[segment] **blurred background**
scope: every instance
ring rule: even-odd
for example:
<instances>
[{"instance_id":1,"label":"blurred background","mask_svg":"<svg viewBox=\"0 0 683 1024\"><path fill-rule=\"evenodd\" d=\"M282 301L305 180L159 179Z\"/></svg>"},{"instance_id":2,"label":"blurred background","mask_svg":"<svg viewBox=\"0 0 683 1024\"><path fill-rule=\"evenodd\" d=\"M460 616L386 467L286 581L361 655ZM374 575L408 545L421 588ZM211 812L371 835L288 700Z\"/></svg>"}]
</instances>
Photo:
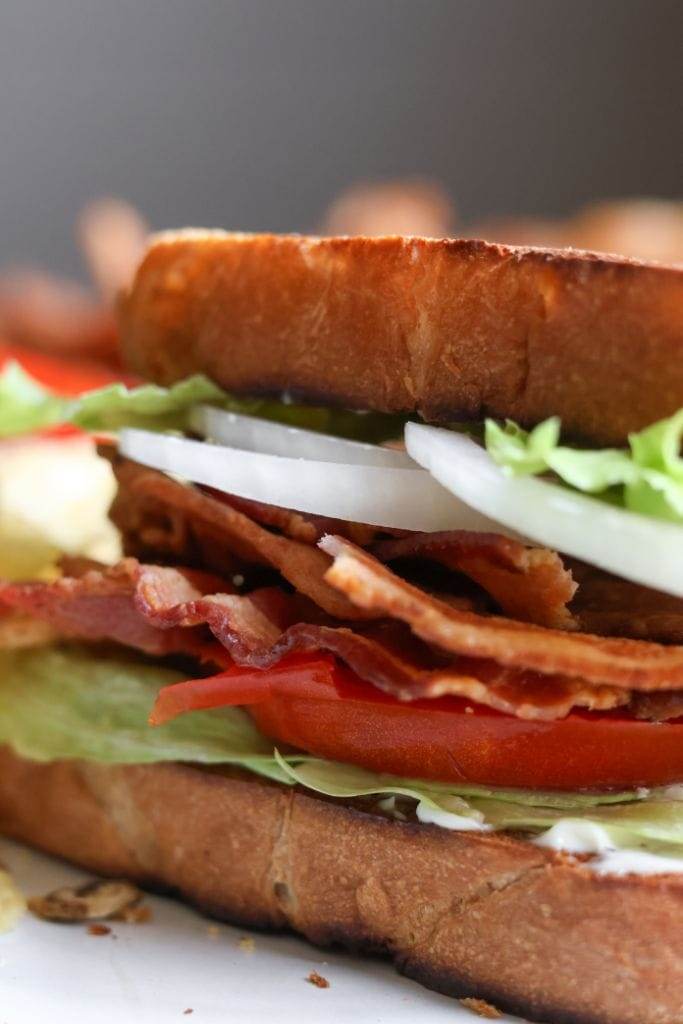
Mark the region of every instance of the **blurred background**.
<instances>
[{"instance_id":1,"label":"blurred background","mask_svg":"<svg viewBox=\"0 0 683 1024\"><path fill-rule=\"evenodd\" d=\"M672 261L683 259L683 207L670 202L681 194L683 3L677 0L179 0L2 0L0 7L0 181L0 266L27 264L85 280L88 272L106 298L126 277L146 228L192 225L280 231L474 233L496 240L574 245ZM85 201L107 195L125 198L134 208L103 211L75 228ZM31 296L32 313L42 300L55 321L44 279ZM586 204L646 196L661 202L591 206ZM27 280L13 276L9 293L25 292ZM16 333L11 310L4 314L4 334Z\"/></svg>"}]
</instances>

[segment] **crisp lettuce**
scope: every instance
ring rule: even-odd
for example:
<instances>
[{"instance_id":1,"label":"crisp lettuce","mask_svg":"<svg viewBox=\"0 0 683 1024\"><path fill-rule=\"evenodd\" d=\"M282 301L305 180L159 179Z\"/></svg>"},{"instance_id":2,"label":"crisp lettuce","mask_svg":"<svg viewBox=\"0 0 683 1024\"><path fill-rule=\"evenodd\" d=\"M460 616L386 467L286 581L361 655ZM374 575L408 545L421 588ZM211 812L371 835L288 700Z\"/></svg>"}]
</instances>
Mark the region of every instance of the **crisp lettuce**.
<instances>
[{"instance_id":1,"label":"crisp lettuce","mask_svg":"<svg viewBox=\"0 0 683 1024\"><path fill-rule=\"evenodd\" d=\"M130 389L121 383L115 383L72 398L57 395L34 379L16 362L9 361L0 373L0 436L8 436L64 423L70 423L88 430L113 431L123 426L131 426L152 429L184 429L190 407L201 402L220 402L224 397L224 392L205 377L198 375L167 388L145 385Z\"/></svg>"},{"instance_id":2,"label":"crisp lettuce","mask_svg":"<svg viewBox=\"0 0 683 1024\"><path fill-rule=\"evenodd\" d=\"M333 797L350 797L377 794L413 796L417 800L427 793L440 797L456 795L470 803L498 801L518 805L556 810L564 814L570 811L582 811L602 805L617 804L643 799L643 791L583 792L579 793L492 787L463 782L451 783L412 779L400 779L394 776L373 772L357 766L308 757L298 765L296 756L284 758L276 754L279 765L298 783ZM463 812L462 804L459 813Z\"/></svg>"},{"instance_id":3,"label":"crisp lettuce","mask_svg":"<svg viewBox=\"0 0 683 1024\"><path fill-rule=\"evenodd\" d=\"M683 459L679 456L683 434L683 410L629 437L629 449L580 450L560 444L560 420L554 416L527 432L509 420L503 426L492 420L486 420L485 443L490 456L510 475L530 475L552 472L566 484L580 491L597 496L635 512L652 517L683 522Z\"/></svg>"},{"instance_id":4,"label":"crisp lettuce","mask_svg":"<svg viewBox=\"0 0 683 1024\"><path fill-rule=\"evenodd\" d=\"M0 652L0 743L10 744L20 755L38 762L74 758L110 763L152 763L172 760L189 761L204 765L236 764L275 778L284 778L274 759L272 744L260 734L244 711L233 707L183 716L155 729L146 722L159 688L179 681L184 677L177 671L153 665L139 658L97 654L78 646Z\"/></svg>"},{"instance_id":5,"label":"crisp lettuce","mask_svg":"<svg viewBox=\"0 0 683 1024\"><path fill-rule=\"evenodd\" d=\"M0 743L9 744L22 756L38 761L77 758L119 764L183 761L207 766L234 765L285 784L295 784L333 798L373 797L390 799L386 807L411 811L416 805L467 818L493 828L538 833L567 818L597 823L606 829L617 846L642 848L683 858L683 803L666 790L595 793L565 793L520 790L399 778L298 753L276 751L243 710L232 708L195 712L153 729L146 721L158 689L182 678L180 672L156 666L139 657L105 654L83 646L68 645L0 653Z\"/></svg>"},{"instance_id":6,"label":"crisp lettuce","mask_svg":"<svg viewBox=\"0 0 683 1024\"><path fill-rule=\"evenodd\" d=\"M63 420L64 399L50 392L23 370L17 361L8 361L0 373L0 437L23 433L51 426Z\"/></svg>"},{"instance_id":7,"label":"crisp lettuce","mask_svg":"<svg viewBox=\"0 0 683 1024\"><path fill-rule=\"evenodd\" d=\"M589 806L560 809L556 807L513 803L508 800L471 798L470 802L476 808L485 808L485 819L498 829L525 830L542 830L550 827L562 818L589 820L621 833L629 833L637 841L620 843L619 845L637 845L641 842L653 843L680 844L683 857L683 801L668 799L655 790L647 798Z\"/></svg>"},{"instance_id":8,"label":"crisp lettuce","mask_svg":"<svg viewBox=\"0 0 683 1024\"><path fill-rule=\"evenodd\" d=\"M437 785L430 787L428 783L382 775L354 766L312 758L299 762L293 757L285 758L276 750L277 762L283 772L294 782L308 789L336 798L351 798L367 796L396 797L405 797L434 809L464 817L470 817L483 824L484 815L475 809L451 787Z\"/></svg>"},{"instance_id":9,"label":"crisp lettuce","mask_svg":"<svg viewBox=\"0 0 683 1024\"><path fill-rule=\"evenodd\" d=\"M230 395L203 375L195 375L167 388L149 384L130 389L121 383L114 383L74 398L67 398L55 394L34 379L16 362L8 362L0 373L0 438L67 422L91 431L115 431L124 427L134 427L153 430L188 430L190 409L200 403L212 404L230 411L255 416L338 436L378 443L401 435L405 418L378 413L360 413L347 410L316 407L272 399L242 398Z\"/></svg>"},{"instance_id":10,"label":"crisp lettuce","mask_svg":"<svg viewBox=\"0 0 683 1024\"><path fill-rule=\"evenodd\" d=\"M292 780L309 789L330 797L389 796L408 798L422 806L462 817L469 817L493 829L539 833L568 818L598 824L606 831L617 848L638 848L673 857L683 857L683 801L672 799L663 791L597 794L547 793L533 791L494 789L464 784L443 784L422 780L406 780L376 774L357 767L310 758L300 764L291 758L278 757L278 764Z\"/></svg>"}]
</instances>

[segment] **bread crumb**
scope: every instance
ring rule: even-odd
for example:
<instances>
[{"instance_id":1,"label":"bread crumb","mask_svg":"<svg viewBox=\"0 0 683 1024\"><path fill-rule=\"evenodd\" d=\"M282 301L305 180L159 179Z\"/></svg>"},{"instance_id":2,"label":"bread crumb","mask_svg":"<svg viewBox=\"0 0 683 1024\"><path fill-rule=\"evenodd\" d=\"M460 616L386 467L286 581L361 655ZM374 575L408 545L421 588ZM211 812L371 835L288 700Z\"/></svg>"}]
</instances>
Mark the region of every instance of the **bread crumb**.
<instances>
[{"instance_id":1,"label":"bread crumb","mask_svg":"<svg viewBox=\"0 0 683 1024\"><path fill-rule=\"evenodd\" d=\"M89 935L94 936L103 936L111 934L111 928L103 924L94 923L94 924L89 925L87 931Z\"/></svg>"},{"instance_id":2,"label":"bread crumb","mask_svg":"<svg viewBox=\"0 0 683 1024\"><path fill-rule=\"evenodd\" d=\"M310 973L306 979L309 983L321 989L325 989L330 987L330 982L314 970Z\"/></svg>"},{"instance_id":3,"label":"bread crumb","mask_svg":"<svg viewBox=\"0 0 683 1024\"><path fill-rule=\"evenodd\" d=\"M115 915L113 919L126 923L135 924L142 924L147 923L152 920L152 912L151 908L145 905L139 906L135 905L124 908L122 911Z\"/></svg>"},{"instance_id":4,"label":"bread crumb","mask_svg":"<svg viewBox=\"0 0 683 1024\"><path fill-rule=\"evenodd\" d=\"M208 925L206 930L209 937L213 939L217 938L220 934L220 930L218 926L213 924Z\"/></svg>"},{"instance_id":5,"label":"bread crumb","mask_svg":"<svg viewBox=\"0 0 683 1024\"><path fill-rule=\"evenodd\" d=\"M482 999L469 997L458 1000L464 1007L482 1018L493 1020L502 1018L502 1013L496 1007Z\"/></svg>"},{"instance_id":6,"label":"bread crumb","mask_svg":"<svg viewBox=\"0 0 683 1024\"><path fill-rule=\"evenodd\" d=\"M33 897L28 900L28 908L34 915L46 920L64 923L101 919L113 919L140 900L143 896L139 889L126 880L111 880L101 879L76 887L63 887L54 891L43 897Z\"/></svg>"},{"instance_id":7,"label":"bread crumb","mask_svg":"<svg viewBox=\"0 0 683 1024\"><path fill-rule=\"evenodd\" d=\"M244 951L249 953L254 952L255 948L255 941L253 937L247 936L242 936L238 941L238 947Z\"/></svg>"},{"instance_id":8,"label":"bread crumb","mask_svg":"<svg viewBox=\"0 0 683 1024\"><path fill-rule=\"evenodd\" d=\"M191 1008L187 1008L183 1011L183 1015L188 1015L193 1013L193 1009Z\"/></svg>"}]
</instances>

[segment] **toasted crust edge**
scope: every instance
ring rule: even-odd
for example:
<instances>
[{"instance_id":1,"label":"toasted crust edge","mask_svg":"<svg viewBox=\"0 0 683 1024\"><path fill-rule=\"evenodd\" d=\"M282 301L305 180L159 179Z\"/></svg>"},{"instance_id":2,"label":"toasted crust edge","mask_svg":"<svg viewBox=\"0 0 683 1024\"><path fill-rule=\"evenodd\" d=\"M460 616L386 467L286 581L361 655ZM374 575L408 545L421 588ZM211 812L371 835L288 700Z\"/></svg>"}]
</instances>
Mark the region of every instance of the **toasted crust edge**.
<instances>
[{"instance_id":1,"label":"toasted crust edge","mask_svg":"<svg viewBox=\"0 0 683 1024\"><path fill-rule=\"evenodd\" d=\"M602 444L624 442L627 434L683 407L683 270L583 252L519 248L466 239L382 238L319 238L185 230L155 237L120 308L123 349L130 366L143 376L166 384L195 372L204 372L230 391L245 393L291 392L307 400L389 412L420 413L427 421L442 422L493 415L531 424L559 414L569 435Z\"/></svg>"},{"instance_id":2,"label":"toasted crust edge","mask_svg":"<svg viewBox=\"0 0 683 1024\"><path fill-rule=\"evenodd\" d=\"M293 929L319 945L338 943L348 948L388 954L401 972L448 995L480 997L507 1011L555 1024L681 1024L683 982L683 878L599 878L565 858L514 839L399 822L237 773L227 775L175 764L115 767L73 761L44 765L23 760L6 748L0 750L0 831L100 874L128 877L149 888L170 891L219 919L263 929Z\"/></svg>"}]
</instances>

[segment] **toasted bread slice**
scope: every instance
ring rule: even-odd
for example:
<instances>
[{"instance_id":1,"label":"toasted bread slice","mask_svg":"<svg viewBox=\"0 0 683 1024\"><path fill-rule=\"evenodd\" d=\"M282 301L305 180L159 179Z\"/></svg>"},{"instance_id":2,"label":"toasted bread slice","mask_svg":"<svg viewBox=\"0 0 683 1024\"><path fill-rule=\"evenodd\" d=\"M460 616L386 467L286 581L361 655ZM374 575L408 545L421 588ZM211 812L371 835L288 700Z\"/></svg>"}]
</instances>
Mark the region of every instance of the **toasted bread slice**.
<instances>
[{"instance_id":1,"label":"toasted bread slice","mask_svg":"<svg viewBox=\"0 0 683 1024\"><path fill-rule=\"evenodd\" d=\"M513 418L528 425L559 414L569 435L596 443L622 443L627 434L683 407L683 270L582 252L507 247L479 241L408 238L329 238L239 234L190 230L156 236L140 267L131 290L121 301L122 340L129 366L143 376L164 384L203 371L228 390L240 393L292 393L307 400L387 412L419 413L429 421L442 422L491 416Z\"/></svg>"},{"instance_id":2,"label":"toasted bread slice","mask_svg":"<svg viewBox=\"0 0 683 1024\"><path fill-rule=\"evenodd\" d=\"M110 767L74 762L43 765L22 760L6 749L0 752L0 831L99 873L130 878L146 886L170 890L217 918L265 929L293 929L319 944L340 943L349 948L389 954L402 972L445 994L482 998L505 1010L552 1024L679 1024L683 1018L683 876L608 878L594 875L570 859L505 836L450 831L433 826L402 822L238 773L228 775L177 765Z\"/></svg>"}]
</instances>

